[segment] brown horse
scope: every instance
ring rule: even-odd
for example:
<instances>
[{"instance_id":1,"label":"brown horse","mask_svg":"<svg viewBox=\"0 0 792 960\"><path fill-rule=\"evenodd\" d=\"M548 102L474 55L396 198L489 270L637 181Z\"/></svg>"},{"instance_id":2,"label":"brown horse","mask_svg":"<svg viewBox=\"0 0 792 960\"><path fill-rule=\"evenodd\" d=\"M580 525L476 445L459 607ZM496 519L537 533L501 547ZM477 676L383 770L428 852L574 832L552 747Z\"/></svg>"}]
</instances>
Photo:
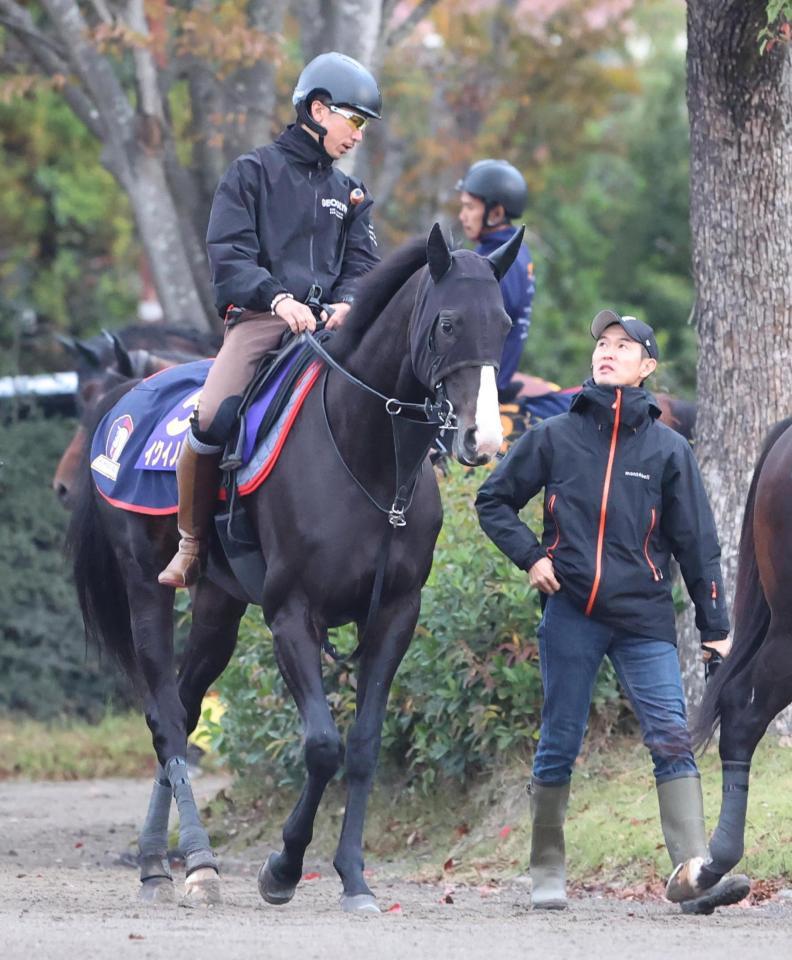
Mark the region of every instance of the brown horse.
<instances>
[{"instance_id":1,"label":"brown horse","mask_svg":"<svg viewBox=\"0 0 792 960\"><path fill-rule=\"evenodd\" d=\"M144 378L175 364L213 356L219 348L221 340L215 335L163 324L150 323L126 326L116 333L104 333L82 341L60 336L60 342L77 361L78 386L75 398L79 423L75 434L60 459L51 484L61 504L69 510L73 504L72 498L78 467L87 445L86 423L90 422L97 404L116 386L132 379Z\"/></svg>"},{"instance_id":2,"label":"brown horse","mask_svg":"<svg viewBox=\"0 0 792 960\"><path fill-rule=\"evenodd\" d=\"M751 759L770 722L792 702L792 509L792 417L777 423L767 436L751 482L745 508L740 545L734 611L733 649L710 679L692 734L698 746L709 741L720 723L719 751L722 763L723 793L719 821L711 839L709 857L682 863L669 882L669 896L675 899L699 895L717 882L742 859Z\"/></svg>"}]
</instances>

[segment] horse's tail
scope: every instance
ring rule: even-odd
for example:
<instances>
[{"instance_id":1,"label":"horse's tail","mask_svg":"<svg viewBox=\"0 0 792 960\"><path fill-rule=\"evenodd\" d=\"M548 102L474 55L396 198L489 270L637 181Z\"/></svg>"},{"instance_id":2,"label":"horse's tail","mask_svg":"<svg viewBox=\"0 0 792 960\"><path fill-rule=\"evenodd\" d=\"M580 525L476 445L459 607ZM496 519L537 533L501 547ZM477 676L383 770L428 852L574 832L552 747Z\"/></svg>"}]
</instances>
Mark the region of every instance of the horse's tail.
<instances>
[{"instance_id":1,"label":"horse's tail","mask_svg":"<svg viewBox=\"0 0 792 960\"><path fill-rule=\"evenodd\" d=\"M734 610L733 645L729 655L718 668L708 684L691 732L694 744L698 747L706 744L712 737L720 721L722 705L722 692L729 681L743 670L756 653L766 636L770 620L770 610L760 579L754 539L753 519L758 481L767 456L779 438L792 424L792 417L773 425L765 440L750 485L743 518L739 550Z\"/></svg>"},{"instance_id":2,"label":"horse's tail","mask_svg":"<svg viewBox=\"0 0 792 960\"><path fill-rule=\"evenodd\" d=\"M82 613L87 641L112 654L132 680L136 681L138 672L131 628L129 603L125 582L120 565L114 552L101 515L90 467L90 439L81 461L74 504L66 539L66 552L71 561L79 605ZM95 424L119 397L139 381L131 381L108 396L97 412ZM88 438L94 433L91 427Z\"/></svg>"}]
</instances>

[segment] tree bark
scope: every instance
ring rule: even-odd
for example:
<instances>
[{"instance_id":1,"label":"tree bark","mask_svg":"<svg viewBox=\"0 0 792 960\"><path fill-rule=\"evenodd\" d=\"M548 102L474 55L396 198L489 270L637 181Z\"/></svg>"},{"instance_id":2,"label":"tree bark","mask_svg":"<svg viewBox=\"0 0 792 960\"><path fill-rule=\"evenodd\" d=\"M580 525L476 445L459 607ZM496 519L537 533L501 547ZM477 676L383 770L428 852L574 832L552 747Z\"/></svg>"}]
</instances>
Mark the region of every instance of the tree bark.
<instances>
[{"instance_id":1,"label":"tree bark","mask_svg":"<svg viewBox=\"0 0 792 960\"><path fill-rule=\"evenodd\" d=\"M729 602L733 599L741 521L749 482L762 440L771 425L791 410L792 392L792 230L792 71L789 48L782 44L761 56L757 37L766 20L766 0L688 0L688 105L691 135L690 182L693 267L697 296L695 315L699 335L697 453L721 537L724 576ZM691 706L700 700L703 680L691 610L680 619L680 649L687 694Z\"/></svg>"}]
</instances>

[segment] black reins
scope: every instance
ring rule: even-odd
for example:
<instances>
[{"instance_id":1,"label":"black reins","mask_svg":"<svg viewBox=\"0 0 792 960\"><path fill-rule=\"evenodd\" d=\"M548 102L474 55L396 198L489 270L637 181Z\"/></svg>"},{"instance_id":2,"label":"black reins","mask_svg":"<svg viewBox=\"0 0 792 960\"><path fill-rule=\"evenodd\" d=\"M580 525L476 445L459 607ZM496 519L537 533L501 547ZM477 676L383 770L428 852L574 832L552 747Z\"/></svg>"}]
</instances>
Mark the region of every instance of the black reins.
<instances>
[{"instance_id":1,"label":"black reins","mask_svg":"<svg viewBox=\"0 0 792 960\"><path fill-rule=\"evenodd\" d=\"M406 514L411 504L417 480L427 455L439 436L457 429L453 407L446 395L443 383L437 384L435 401L428 397L423 403L414 403L387 396L356 377L337 362L311 333L303 331L301 337L325 363L358 388L382 401L390 420L396 469L395 494L389 507L380 504L355 474L347 463L337 444L328 415L326 401L327 369L324 374L322 386L322 405L326 426L335 452L349 476L374 507L389 518L379 553L373 588L365 624L357 646L349 659L356 659L361 653L380 606L386 568L395 529L407 526ZM419 453L405 462L404 446L408 433L423 434L419 447ZM336 661L344 659L329 641L325 640L324 649ZM404 415L407 411L424 414L426 421L415 420Z\"/></svg>"}]
</instances>

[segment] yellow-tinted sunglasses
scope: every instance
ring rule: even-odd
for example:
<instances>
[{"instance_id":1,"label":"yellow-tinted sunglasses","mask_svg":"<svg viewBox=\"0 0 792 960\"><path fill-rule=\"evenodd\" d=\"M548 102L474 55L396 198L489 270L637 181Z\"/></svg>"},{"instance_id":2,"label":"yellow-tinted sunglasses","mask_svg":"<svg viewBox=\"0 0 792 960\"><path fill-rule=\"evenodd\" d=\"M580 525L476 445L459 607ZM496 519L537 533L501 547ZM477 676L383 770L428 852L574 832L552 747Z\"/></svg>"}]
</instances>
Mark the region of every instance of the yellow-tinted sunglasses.
<instances>
[{"instance_id":1,"label":"yellow-tinted sunglasses","mask_svg":"<svg viewBox=\"0 0 792 960\"><path fill-rule=\"evenodd\" d=\"M341 116L346 120L357 130L363 130L368 123L368 118L349 110L330 104L328 107L330 111Z\"/></svg>"}]
</instances>

